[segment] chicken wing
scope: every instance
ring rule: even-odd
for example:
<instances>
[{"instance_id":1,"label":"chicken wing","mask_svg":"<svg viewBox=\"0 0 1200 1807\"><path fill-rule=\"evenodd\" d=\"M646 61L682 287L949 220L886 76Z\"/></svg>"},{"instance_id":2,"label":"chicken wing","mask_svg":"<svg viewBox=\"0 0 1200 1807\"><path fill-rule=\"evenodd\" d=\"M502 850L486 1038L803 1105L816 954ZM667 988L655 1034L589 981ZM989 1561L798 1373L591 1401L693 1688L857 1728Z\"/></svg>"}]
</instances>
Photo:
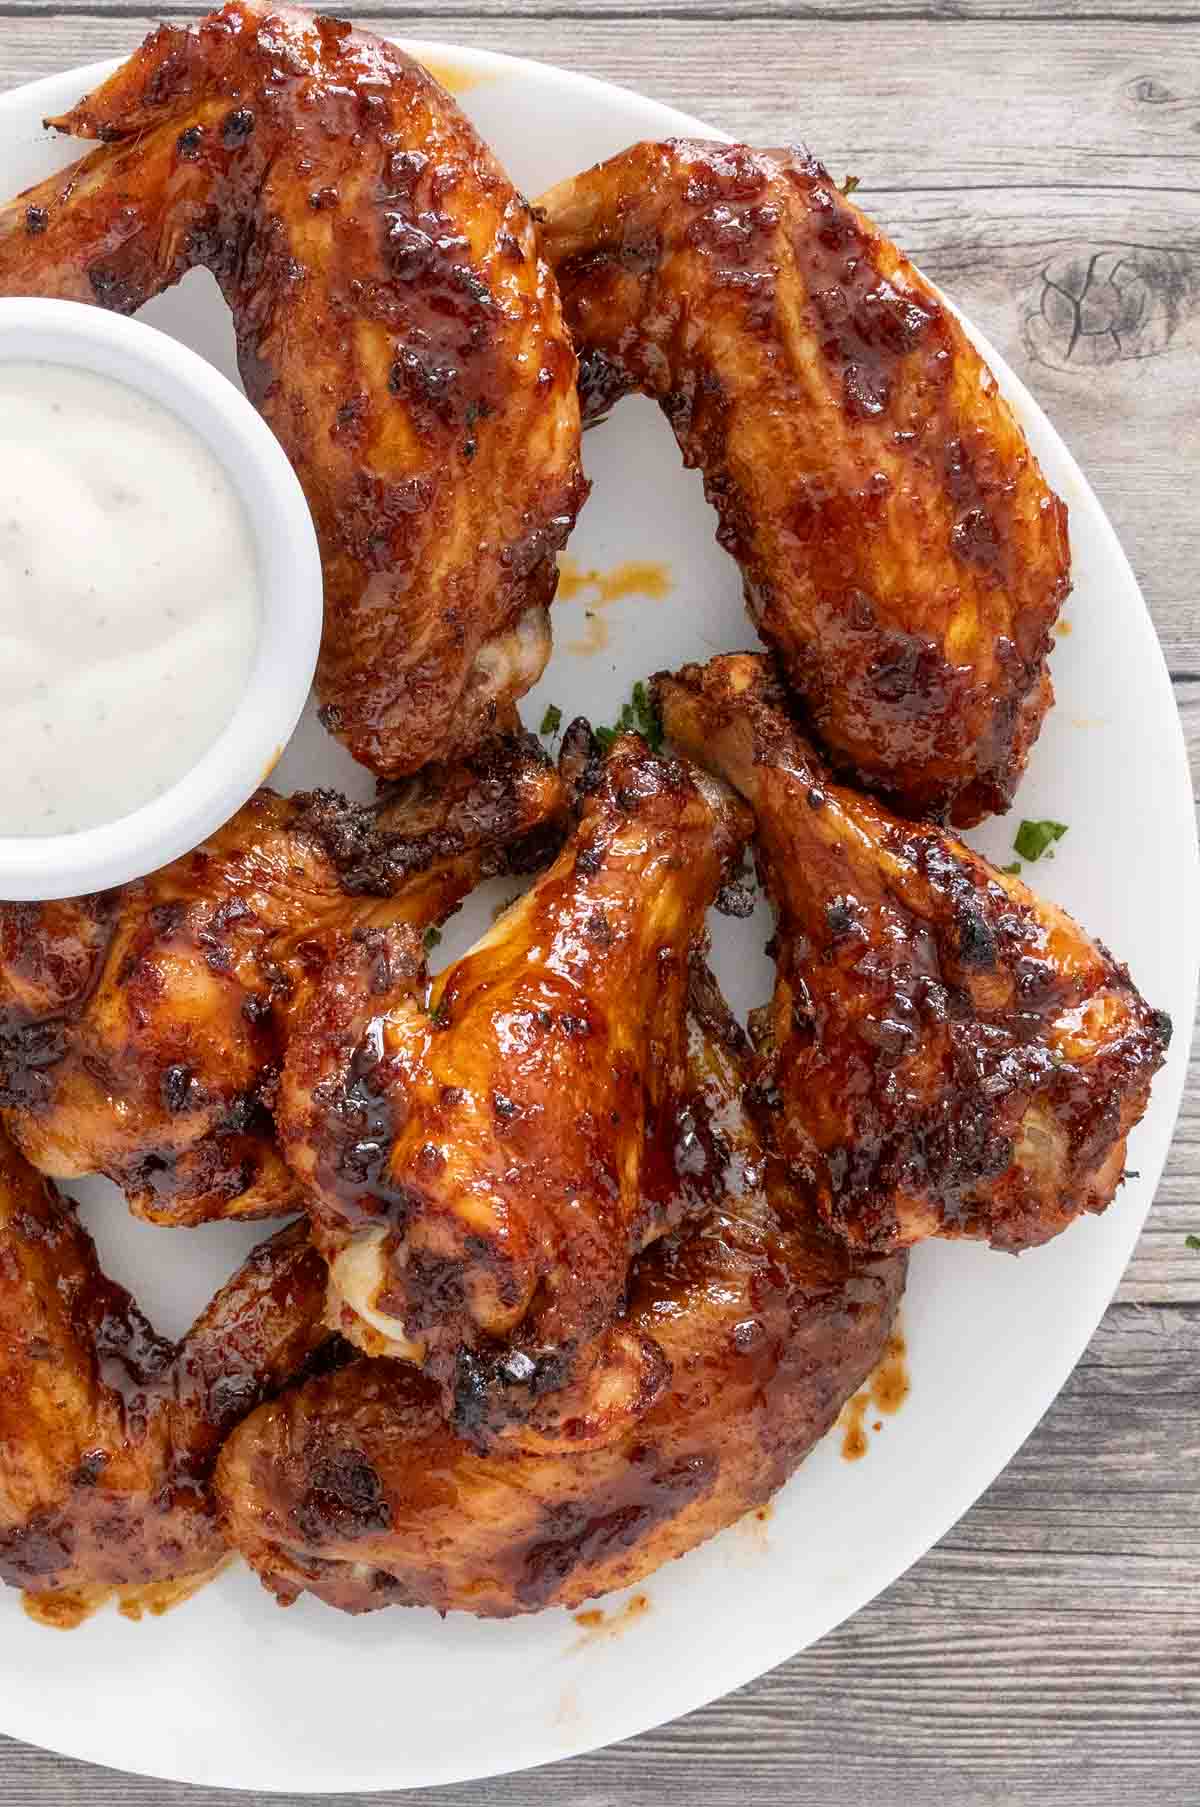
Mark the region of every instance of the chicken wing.
<instances>
[{"instance_id":1,"label":"chicken wing","mask_svg":"<svg viewBox=\"0 0 1200 1807\"><path fill-rule=\"evenodd\" d=\"M566 316L581 354L585 412L597 417L621 394L638 389L658 399L719 517L718 541L740 562L748 611L802 699L809 722L835 764L915 814L946 814L963 826L1008 806L1052 693L1046 666L1052 625L1070 585L1066 509L1049 488L994 379L945 303L807 153L678 140L637 146L543 195L542 246L558 274Z\"/></svg>"},{"instance_id":2,"label":"chicken wing","mask_svg":"<svg viewBox=\"0 0 1200 1807\"><path fill-rule=\"evenodd\" d=\"M209 1484L219 1447L230 1428L285 1382L300 1377L329 1336L322 1323L326 1270L300 1226L289 1227L254 1251L177 1347L156 1335L125 1291L101 1274L92 1243L69 1205L0 1138L0 1581L26 1590L67 1623L111 1591L169 1582L197 1583L223 1561L228 1549L214 1514Z\"/></svg>"},{"instance_id":3,"label":"chicken wing","mask_svg":"<svg viewBox=\"0 0 1200 1807\"><path fill-rule=\"evenodd\" d=\"M350 806L330 791L288 799L263 791L197 850L147 878L103 896L48 904L0 904L0 1105L9 1131L36 1168L60 1178L100 1171L121 1186L136 1213L161 1223L190 1224L216 1217L281 1214L303 1208L298 1187L274 1148L269 1113L291 1019L339 942L388 922L420 965L424 928L445 918L482 877L543 862L565 828L564 789L535 741L496 741L472 760L430 769L372 808Z\"/></svg>"},{"instance_id":4,"label":"chicken wing","mask_svg":"<svg viewBox=\"0 0 1200 1807\"><path fill-rule=\"evenodd\" d=\"M633 1256L673 1222L676 1109L684 1062L687 973L708 906L742 851L750 818L723 789L651 754L639 736L625 735L586 777L580 824L557 861L465 957L440 974L429 991L387 935L347 945L293 1030L281 1082L277 1119L286 1157L311 1193L315 1236L331 1262L336 1327L370 1352L426 1363L457 1426L482 1436L526 1422L550 1436L606 1434L612 1418L657 1385L655 1360L639 1343L609 1336Z\"/></svg>"},{"instance_id":5,"label":"chicken wing","mask_svg":"<svg viewBox=\"0 0 1200 1807\"><path fill-rule=\"evenodd\" d=\"M664 726L675 744L732 783L756 810L759 872L777 911L775 994L758 1022L760 1093L794 1177L814 1187L822 1220L853 1246L883 1251L932 1235L981 1238L1012 1252L1046 1241L1083 1212L1103 1212L1122 1178L1127 1134L1140 1118L1169 1040L1170 1020L1143 1001L1125 969L1060 909L935 826L901 820L874 801L835 784L789 718L767 660L746 655L721 658L654 681Z\"/></svg>"},{"instance_id":6,"label":"chicken wing","mask_svg":"<svg viewBox=\"0 0 1200 1807\"><path fill-rule=\"evenodd\" d=\"M119 71L54 125L102 148L0 210L0 294L60 296L130 314L197 265L212 270L233 313L243 383L292 460L315 518L324 566L326 623L318 679L326 724L374 772L393 777L480 745L540 674L550 651L547 609L557 584L556 559L587 491L580 473L576 367L553 279L538 252L530 209L449 95L404 52L337 20L258 0L237 0L191 27L161 26Z\"/></svg>"},{"instance_id":7,"label":"chicken wing","mask_svg":"<svg viewBox=\"0 0 1200 1807\"><path fill-rule=\"evenodd\" d=\"M482 1453L445 1423L435 1385L417 1369L386 1360L363 1361L305 1385L260 1410L233 1434L221 1457L216 1485L230 1538L284 1603L306 1590L350 1613L403 1603L498 1617L581 1602L634 1582L701 1543L781 1487L883 1353L905 1280L904 1256L852 1258L820 1232L741 1112L744 1054L739 1035L705 983L704 1023L693 1021L679 1174L689 1216L636 1261L629 1285L627 1329L656 1344L669 1377L657 1397L618 1437L582 1451L540 1455L502 1440Z\"/></svg>"}]
</instances>

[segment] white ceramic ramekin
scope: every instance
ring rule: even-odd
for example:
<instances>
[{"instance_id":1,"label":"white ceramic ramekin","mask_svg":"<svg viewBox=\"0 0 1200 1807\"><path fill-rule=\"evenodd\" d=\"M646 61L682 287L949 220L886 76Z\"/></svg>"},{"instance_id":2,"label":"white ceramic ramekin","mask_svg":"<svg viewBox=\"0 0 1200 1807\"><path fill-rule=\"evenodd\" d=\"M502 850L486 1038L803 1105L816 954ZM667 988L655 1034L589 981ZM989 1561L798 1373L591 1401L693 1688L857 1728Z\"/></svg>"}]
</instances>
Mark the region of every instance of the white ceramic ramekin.
<instances>
[{"instance_id":1,"label":"white ceramic ramekin","mask_svg":"<svg viewBox=\"0 0 1200 1807\"><path fill-rule=\"evenodd\" d=\"M265 779L293 732L311 685L321 635L323 593L320 560L311 516L295 474L277 441L245 397L204 359L154 328L83 304L38 299L0 299L0 363L19 360L68 365L117 379L167 408L196 432L225 469L245 508L257 556L262 610L259 642L244 692L230 722L196 765L157 799L128 814L96 827L61 836L0 836L0 900L50 899L102 890L153 870L193 847L232 815Z\"/></svg>"}]
</instances>

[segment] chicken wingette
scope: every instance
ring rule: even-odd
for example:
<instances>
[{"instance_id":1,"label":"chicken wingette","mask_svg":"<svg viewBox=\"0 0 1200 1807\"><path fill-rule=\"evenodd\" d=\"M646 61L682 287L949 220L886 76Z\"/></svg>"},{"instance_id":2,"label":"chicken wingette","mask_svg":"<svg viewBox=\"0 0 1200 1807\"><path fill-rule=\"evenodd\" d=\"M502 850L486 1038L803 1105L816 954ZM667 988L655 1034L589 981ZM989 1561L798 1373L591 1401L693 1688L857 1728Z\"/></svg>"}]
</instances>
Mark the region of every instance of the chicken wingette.
<instances>
[{"instance_id":1,"label":"chicken wingette","mask_svg":"<svg viewBox=\"0 0 1200 1807\"><path fill-rule=\"evenodd\" d=\"M736 654L654 681L664 727L677 747L729 781L755 809L759 872L777 913L775 996L754 1022L760 1051L755 1086L795 1181L812 1188L823 1222L855 1247L885 1251L931 1235L980 1238L1011 1252L1044 1242L1082 1213L1104 1211L1122 1180L1127 1135L1142 1115L1170 1037L1170 1019L1144 1002L1124 968L1063 911L941 829L899 818L875 801L837 784L787 714L783 694L766 659Z\"/></svg>"},{"instance_id":2,"label":"chicken wingette","mask_svg":"<svg viewBox=\"0 0 1200 1807\"><path fill-rule=\"evenodd\" d=\"M837 768L917 814L947 814L961 826L1008 806L1052 694L1047 665L1053 624L1070 584L1066 508L1049 488L1015 418L954 314L895 247L804 152L676 140L638 145L542 195L542 245L559 279L567 319L581 356L585 412L596 418L624 393L639 389L661 403L689 466L699 468L719 519L718 541L740 562L748 610L763 637L778 653L814 732Z\"/></svg>"},{"instance_id":3,"label":"chicken wingette","mask_svg":"<svg viewBox=\"0 0 1200 1807\"><path fill-rule=\"evenodd\" d=\"M325 630L318 675L325 724L374 772L393 777L472 749L513 718L513 703L538 679L551 649L547 609L557 585L556 559L587 491L580 473L576 366L553 279L539 253L531 210L447 92L402 50L332 18L258 0L236 0L191 26L161 25L117 73L52 125L102 144L91 155L0 209L0 295L60 296L130 314L197 265L213 271L233 315L242 381L294 465L315 519L325 573Z\"/></svg>"}]
</instances>

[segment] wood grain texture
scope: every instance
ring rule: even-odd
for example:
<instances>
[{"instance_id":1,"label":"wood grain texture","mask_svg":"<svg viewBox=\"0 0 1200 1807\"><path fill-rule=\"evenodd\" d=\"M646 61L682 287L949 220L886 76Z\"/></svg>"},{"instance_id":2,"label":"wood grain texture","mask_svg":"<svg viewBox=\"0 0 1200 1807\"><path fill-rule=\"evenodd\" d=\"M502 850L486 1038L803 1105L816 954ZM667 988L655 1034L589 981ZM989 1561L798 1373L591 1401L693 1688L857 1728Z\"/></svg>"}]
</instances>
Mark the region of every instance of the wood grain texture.
<instances>
[{"instance_id":1,"label":"wood grain texture","mask_svg":"<svg viewBox=\"0 0 1200 1807\"><path fill-rule=\"evenodd\" d=\"M695 21L784 22L806 25L835 23L880 25L898 21L935 25L948 34L956 27L984 24L1133 23L1196 24L1200 16L1195 0L1062 0L656 0L654 19L680 17ZM409 6L397 6L396 0L365 0L353 9L357 18L435 16L441 19L502 19L506 25L514 19L551 20L587 18L645 23L646 9L641 0L414 0ZM6 0L4 12L72 17L91 13L130 14L139 10L135 0ZM207 11L202 0L176 10L179 16ZM639 48L653 47L653 36L639 40Z\"/></svg>"},{"instance_id":2,"label":"wood grain texture","mask_svg":"<svg viewBox=\"0 0 1200 1807\"><path fill-rule=\"evenodd\" d=\"M759 143L804 138L837 173L857 173L863 201L1027 378L1092 479L1138 571L1173 673L1194 773L1200 776L1200 412L1200 0L658 0L648 21L642 0L447 0L399 9L393 0L368 0L353 11L397 35L436 37L535 57L626 84ZM412 1807L653 1807L702 1799L714 1807L986 1807L1197 1806L1200 1789L1200 1255L1183 1238L1200 1232L1200 1064L1194 1059L1183 1114L1156 1204L1115 1303L1062 1395L1011 1466L941 1544L848 1625L742 1692L628 1745L519 1778L395 1798ZM0 88L131 48L151 20L127 0L0 0ZM191 1806L195 1791L123 1778L0 1741L0 1798L16 1807Z\"/></svg>"}]
</instances>

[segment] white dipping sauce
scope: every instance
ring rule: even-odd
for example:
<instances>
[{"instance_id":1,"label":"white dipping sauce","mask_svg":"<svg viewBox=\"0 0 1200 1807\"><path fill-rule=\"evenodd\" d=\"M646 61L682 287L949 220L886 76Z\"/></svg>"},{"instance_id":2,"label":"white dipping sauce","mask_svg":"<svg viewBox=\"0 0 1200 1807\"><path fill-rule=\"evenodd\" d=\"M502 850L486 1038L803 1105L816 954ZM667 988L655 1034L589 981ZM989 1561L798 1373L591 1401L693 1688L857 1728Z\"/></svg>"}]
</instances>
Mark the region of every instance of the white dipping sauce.
<instances>
[{"instance_id":1,"label":"white dipping sauce","mask_svg":"<svg viewBox=\"0 0 1200 1807\"><path fill-rule=\"evenodd\" d=\"M51 836L115 820L155 798L193 767L228 723L246 685L259 634L262 605L252 535L239 496L207 445L168 410L115 380L69 367L31 362L0 364L0 834Z\"/></svg>"}]
</instances>

